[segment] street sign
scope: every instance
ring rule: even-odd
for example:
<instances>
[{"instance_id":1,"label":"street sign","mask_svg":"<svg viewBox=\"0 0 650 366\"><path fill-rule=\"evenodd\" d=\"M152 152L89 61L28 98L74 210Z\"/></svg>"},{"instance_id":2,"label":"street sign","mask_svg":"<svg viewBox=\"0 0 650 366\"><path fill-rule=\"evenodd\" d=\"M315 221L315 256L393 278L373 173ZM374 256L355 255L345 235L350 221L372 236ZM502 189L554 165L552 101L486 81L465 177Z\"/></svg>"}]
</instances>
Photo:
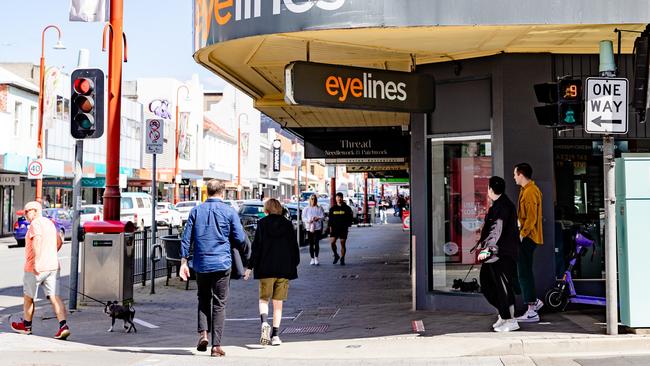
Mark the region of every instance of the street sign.
<instances>
[{"instance_id":1,"label":"street sign","mask_svg":"<svg viewBox=\"0 0 650 366\"><path fill-rule=\"evenodd\" d=\"M372 164L346 165L346 171L349 173L372 172L382 171L384 172L393 171L408 170L408 164Z\"/></svg>"},{"instance_id":2,"label":"street sign","mask_svg":"<svg viewBox=\"0 0 650 366\"><path fill-rule=\"evenodd\" d=\"M146 119L146 153L151 154L163 154L163 142L164 120L160 119Z\"/></svg>"},{"instance_id":3,"label":"street sign","mask_svg":"<svg viewBox=\"0 0 650 366\"><path fill-rule=\"evenodd\" d=\"M28 179L42 179L43 171L43 166L40 160L32 160L28 165Z\"/></svg>"},{"instance_id":4,"label":"street sign","mask_svg":"<svg viewBox=\"0 0 650 366\"><path fill-rule=\"evenodd\" d=\"M628 130L628 80L624 78L611 78L595 77L586 79L587 88L585 102L585 131L589 133L598 134L626 134Z\"/></svg>"},{"instance_id":5,"label":"street sign","mask_svg":"<svg viewBox=\"0 0 650 366\"><path fill-rule=\"evenodd\" d=\"M281 140L277 139L275 139L272 144L273 158L273 172L280 172L281 168Z\"/></svg>"}]
</instances>

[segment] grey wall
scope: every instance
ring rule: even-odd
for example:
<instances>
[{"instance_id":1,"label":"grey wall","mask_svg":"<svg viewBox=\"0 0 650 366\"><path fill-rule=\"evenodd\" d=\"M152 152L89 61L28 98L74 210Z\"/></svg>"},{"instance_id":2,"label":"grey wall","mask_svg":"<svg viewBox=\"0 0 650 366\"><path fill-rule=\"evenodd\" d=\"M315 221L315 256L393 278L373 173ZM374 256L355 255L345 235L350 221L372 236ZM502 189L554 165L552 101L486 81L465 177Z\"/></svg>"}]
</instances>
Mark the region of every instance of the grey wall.
<instances>
[{"instance_id":1,"label":"grey wall","mask_svg":"<svg viewBox=\"0 0 650 366\"><path fill-rule=\"evenodd\" d=\"M513 201L517 201L519 189L512 178L514 164L524 161L530 163L534 170L533 178L539 186L544 197L543 212L545 245L538 249L535 259L535 268L537 291L540 298L554 282L554 220L553 131L538 125L533 110L536 100L532 84L551 81L552 75L552 60L549 54L507 54L490 57L420 66L417 71L433 74L437 81L444 84L475 80L489 78L491 88L482 88L492 103L490 125L479 123L469 129L475 132L487 132L482 127L487 125L492 134L493 174L504 177L508 183L507 193ZM449 308L476 311L482 311L490 309L482 297L450 295L439 293L432 294L427 286L426 291L418 290L418 295L425 293L428 300L418 300L418 305L430 308ZM432 126L426 129L430 133L443 131L454 134L445 126L436 127L436 121L453 119L455 111L474 108L471 98L463 98L462 89L458 98L444 98L444 105L429 122ZM421 262L417 264L418 286L422 286L421 276L430 276L430 259L427 257L427 268L422 273ZM428 160L424 159L420 156L412 155L413 168L424 165L430 175ZM419 235L418 225L429 224L430 220L422 221L419 210L413 213L415 232ZM421 197L417 186L422 183L420 175L413 177L412 196ZM426 203L431 201L430 193L425 189ZM467 133L467 128L459 125L458 130ZM418 237L418 247L424 245ZM427 256L431 244L427 242ZM412 128L412 134L420 130ZM412 144L417 140L412 136Z\"/></svg>"}]
</instances>

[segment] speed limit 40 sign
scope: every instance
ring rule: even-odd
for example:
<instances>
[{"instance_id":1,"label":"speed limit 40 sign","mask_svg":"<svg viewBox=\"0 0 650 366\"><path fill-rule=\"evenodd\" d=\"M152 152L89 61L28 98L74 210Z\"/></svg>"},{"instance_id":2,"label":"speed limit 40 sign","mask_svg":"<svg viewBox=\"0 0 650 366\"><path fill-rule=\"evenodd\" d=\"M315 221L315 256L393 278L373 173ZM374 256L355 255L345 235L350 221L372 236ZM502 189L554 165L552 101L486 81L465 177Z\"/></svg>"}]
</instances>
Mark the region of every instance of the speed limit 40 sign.
<instances>
[{"instance_id":1,"label":"speed limit 40 sign","mask_svg":"<svg viewBox=\"0 0 650 366\"><path fill-rule=\"evenodd\" d=\"M32 160L28 165L28 179L42 179L43 173L43 166L41 161L39 160Z\"/></svg>"}]
</instances>

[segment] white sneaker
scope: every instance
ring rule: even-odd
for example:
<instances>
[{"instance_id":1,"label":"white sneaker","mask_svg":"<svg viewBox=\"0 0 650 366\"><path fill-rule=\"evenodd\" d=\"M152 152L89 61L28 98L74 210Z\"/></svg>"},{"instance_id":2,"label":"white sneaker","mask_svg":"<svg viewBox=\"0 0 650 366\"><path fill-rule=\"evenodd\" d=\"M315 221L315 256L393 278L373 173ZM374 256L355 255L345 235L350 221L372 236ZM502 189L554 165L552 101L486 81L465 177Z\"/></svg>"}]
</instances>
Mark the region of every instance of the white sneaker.
<instances>
[{"instance_id":1,"label":"white sneaker","mask_svg":"<svg viewBox=\"0 0 650 366\"><path fill-rule=\"evenodd\" d=\"M535 312L539 312L539 311L544 305L544 304L540 299L536 299L535 305L534 306L534 310Z\"/></svg>"},{"instance_id":2,"label":"white sneaker","mask_svg":"<svg viewBox=\"0 0 650 366\"><path fill-rule=\"evenodd\" d=\"M271 344L270 334L271 332L271 327L267 322L263 322L261 326L260 344L263 345L267 345Z\"/></svg>"},{"instance_id":3,"label":"white sneaker","mask_svg":"<svg viewBox=\"0 0 650 366\"><path fill-rule=\"evenodd\" d=\"M315 265L315 259L313 258L311 258L310 263L310 265Z\"/></svg>"},{"instance_id":4,"label":"white sneaker","mask_svg":"<svg viewBox=\"0 0 650 366\"><path fill-rule=\"evenodd\" d=\"M504 324L505 320L500 317L500 315L498 315L498 318L496 322L492 325L493 329L497 329L495 328L499 327Z\"/></svg>"},{"instance_id":5,"label":"white sneaker","mask_svg":"<svg viewBox=\"0 0 650 366\"><path fill-rule=\"evenodd\" d=\"M314 265L319 265L319 262L317 257L315 258L314 259Z\"/></svg>"},{"instance_id":6,"label":"white sneaker","mask_svg":"<svg viewBox=\"0 0 650 366\"><path fill-rule=\"evenodd\" d=\"M278 346L282 344L282 342L278 335L271 338L271 345L274 346Z\"/></svg>"},{"instance_id":7,"label":"white sneaker","mask_svg":"<svg viewBox=\"0 0 650 366\"><path fill-rule=\"evenodd\" d=\"M519 317L516 318L517 321L522 322L539 322L540 318L537 312L533 310L527 310L524 314Z\"/></svg>"},{"instance_id":8,"label":"white sneaker","mask_svg":"<svg viewBox=\"0 0 650 366\"><path fill-rule=\"evenodd\" d=\"M520 329L520 327L518 324L517 320L513 319L503 320L503 324L498 327L494 328L495 333L496 332L506 332L515 331Z\"/></svg>"}]
</instances>

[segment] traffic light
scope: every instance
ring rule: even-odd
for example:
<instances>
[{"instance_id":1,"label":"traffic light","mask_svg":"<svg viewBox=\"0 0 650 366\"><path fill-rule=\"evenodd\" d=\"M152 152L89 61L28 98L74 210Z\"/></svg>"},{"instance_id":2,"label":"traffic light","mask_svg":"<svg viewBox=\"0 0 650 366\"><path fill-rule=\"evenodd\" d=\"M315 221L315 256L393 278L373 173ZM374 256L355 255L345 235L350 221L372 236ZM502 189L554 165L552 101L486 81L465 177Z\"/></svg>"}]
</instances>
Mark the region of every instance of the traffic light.
<instances>
[{"instance_id":1,"label":"traffic light","mask_svg":"<svg viewBox=\"0 0 650 366\"><path fill-rule=\"evenodd\" d=\"M582 98L582 80L566 78L554 83L546 83L533 85L538 102L546 104L543 106L538 106L534 108L536 117L539 124L552 127L561 127L576 126L582 122L583 105Z\"/></svg>"},{"instance_id":2,"label":"traffic light","mask_svg":"<svg viewBox=\"0 0 650 366\"><path fill-rule=\"evenodd\" d=\"M99 69L94 68L90 69L78 69L73 72L71 78L71 108L70 112L71 124L71 135L76 139L97 138L103 135L104 127L104 72Z\"/></svg>"}]
</instances>

